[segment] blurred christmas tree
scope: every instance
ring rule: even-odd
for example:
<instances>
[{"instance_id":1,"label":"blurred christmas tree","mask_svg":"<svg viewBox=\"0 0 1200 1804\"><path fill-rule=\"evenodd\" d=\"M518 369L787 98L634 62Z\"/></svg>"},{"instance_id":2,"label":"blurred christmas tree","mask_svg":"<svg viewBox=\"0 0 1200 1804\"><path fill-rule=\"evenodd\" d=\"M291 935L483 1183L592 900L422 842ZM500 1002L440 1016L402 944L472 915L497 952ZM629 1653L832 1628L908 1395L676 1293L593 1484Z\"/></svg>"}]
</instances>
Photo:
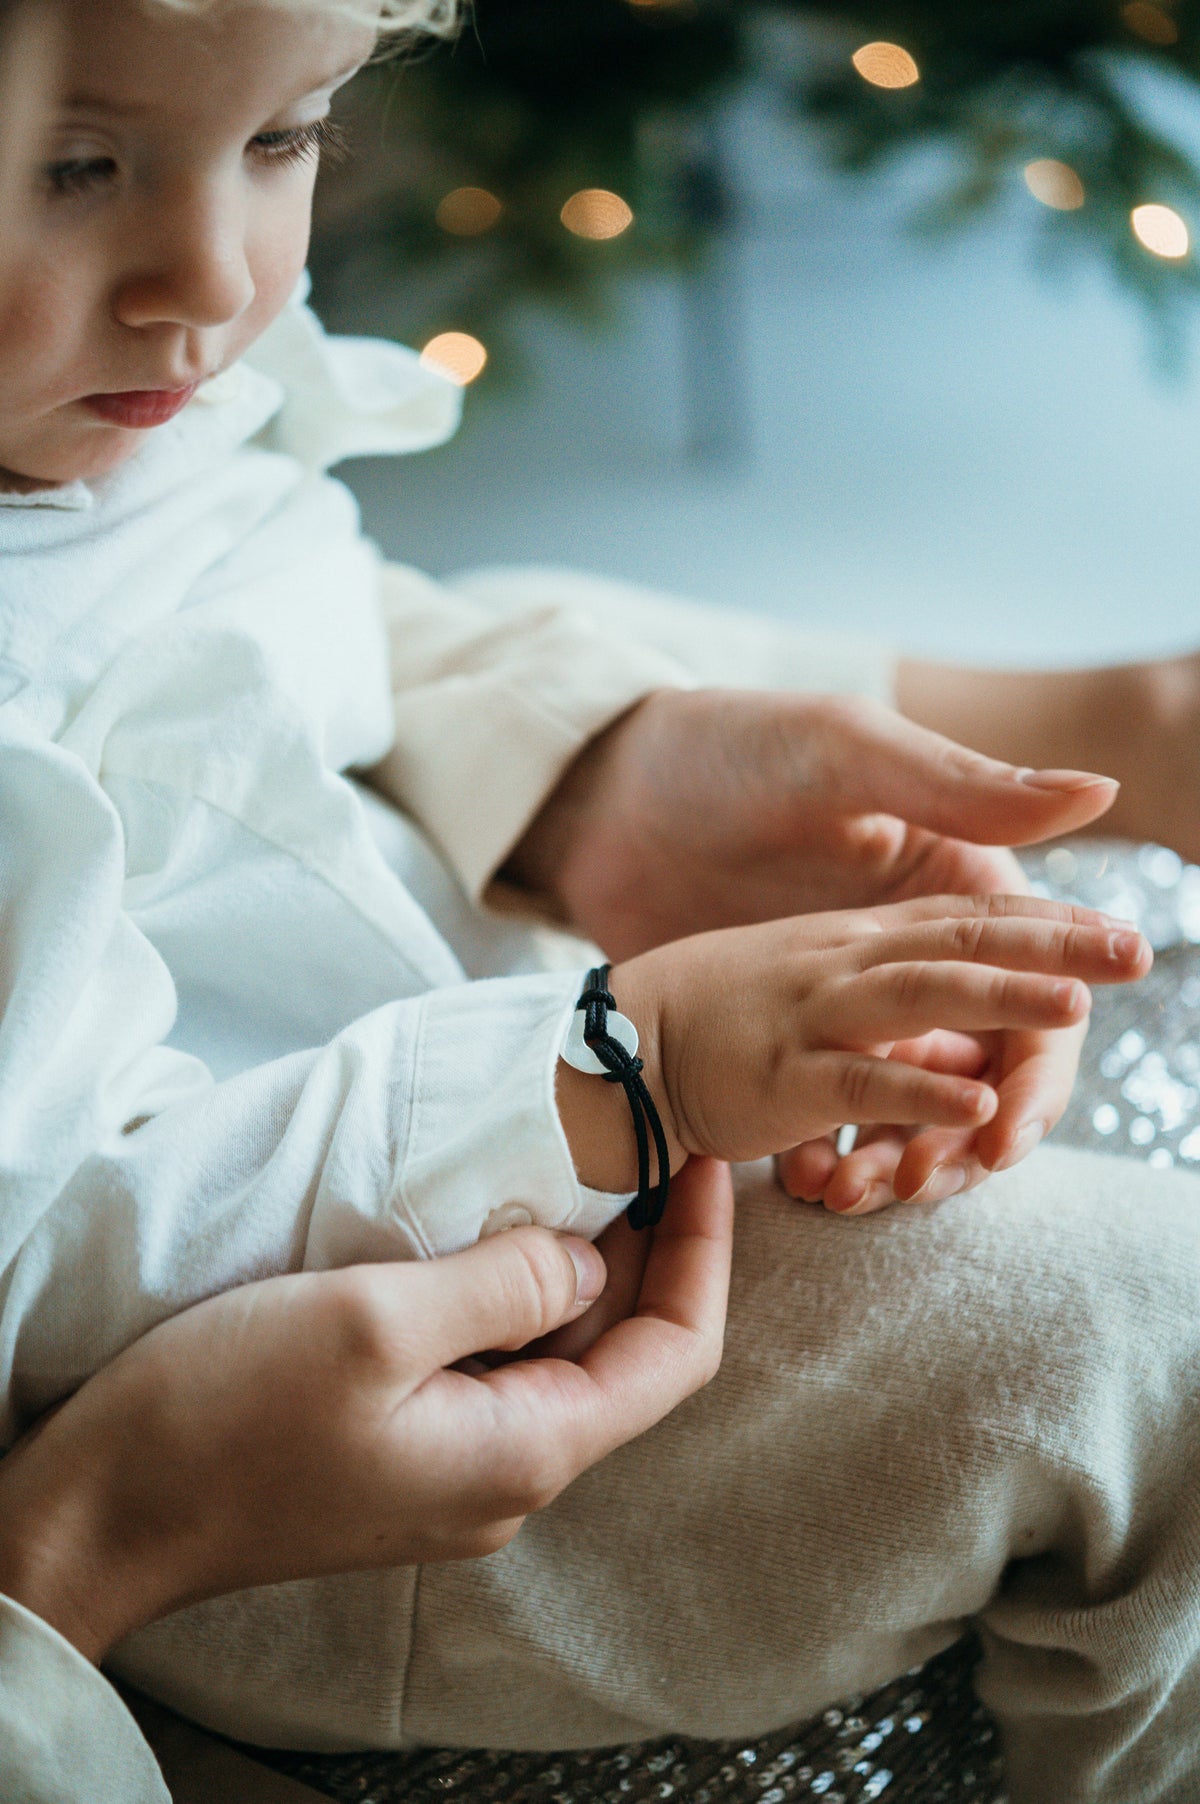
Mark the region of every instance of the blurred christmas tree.
<instances>
[{"instance_id":1,"label":"blurred christmas tree","mask_svg":"<svg viewBox=\"0 0 1200 1804\"><path fill-rule=\"evenodd\" d=\"M1194 95L1200 72L1200 0L858 0L854 7L785 0L769 12L744 0L480 0L459 39L370 72L350 89L346 115L356 154L321 181L314 261L319 300L332 321L352 324L363 290L387 297L390 328L415 343L446 329L495 337L509 304L525 295L569 299L576 312L598 307L613 270L637 261L695 262L713 253L735 206L711 124L738 84L786 79L798 116L837 167L867 173L913 147L936 142L951 151L955 171L926 221L950 224L998 199L1021 177L1043 207L1047 244L1102 260L1164 316L1198 285L1186 220L1200 205L1200 168L1150 121L1140 97L1147 68L1170 73ZM780 32L795 39L794 73L781 77Z\"/></svg>"}]
</instances>

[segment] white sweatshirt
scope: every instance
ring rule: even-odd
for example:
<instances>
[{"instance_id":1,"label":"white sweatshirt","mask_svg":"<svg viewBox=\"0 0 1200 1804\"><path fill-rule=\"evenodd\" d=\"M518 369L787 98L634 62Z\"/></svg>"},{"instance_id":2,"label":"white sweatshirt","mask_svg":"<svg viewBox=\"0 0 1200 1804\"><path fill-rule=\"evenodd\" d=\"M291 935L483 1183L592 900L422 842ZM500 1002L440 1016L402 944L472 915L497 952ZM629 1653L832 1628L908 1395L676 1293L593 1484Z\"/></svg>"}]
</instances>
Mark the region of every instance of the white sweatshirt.
<instances>
[{"instance_id":1,"label":"white sweatshirt","mask_svg":"<svg viewBox=\"0 0 1200 1804\"><path fill-rule=\"evenodd\" d=\"M447 437L457 421L457 392L406 352L370 341L329 340L297 301L238 369L219 379L109 478L0 502L0 1443L156 1321L206 1295L271 1272L448 1252L518 1218L594 1235L623 1203L579 1187L553 1100L553 1068L579 985L579 968L475 982L395 867L426 870L433 862L410 828L388 864L360 792L339 773L391 756L390 781L474 888L482 888L577 745L676 668L653 653L610 649L574 718L556 718L554 670L579 637L543 608L524 622L519 656L493 626L463 625L463 607L413 573L390 576L391 656L404 726L396 744L377 556L361 535L352 496L321 469L351 452L418 449ZM443 734L451 785L423 769L438 713L481 701L501 714L487 767L471 770L468 744ZM437 867L427 886L460 921L471 909ZM504 656L536 672L515 701ZM405 690L406 642L422 679ZM495 750L511 743L510 783Z\"/></svg>"}]
</instances>

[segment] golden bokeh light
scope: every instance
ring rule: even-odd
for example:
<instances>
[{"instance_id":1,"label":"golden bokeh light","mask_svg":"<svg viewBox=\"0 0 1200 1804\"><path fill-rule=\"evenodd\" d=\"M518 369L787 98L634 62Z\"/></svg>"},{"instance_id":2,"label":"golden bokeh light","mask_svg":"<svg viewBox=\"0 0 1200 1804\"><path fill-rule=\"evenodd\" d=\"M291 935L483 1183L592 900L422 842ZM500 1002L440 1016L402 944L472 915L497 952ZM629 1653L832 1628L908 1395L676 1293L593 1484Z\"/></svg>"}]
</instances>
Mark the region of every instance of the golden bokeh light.
<instances>
[{"instance_id":1,"label":"golden bokeh light","mask_svg":"<svg viewBox=\"0 0 1200 1804\"><path fill-rule=\"evenodd\" d=\"M1070 165L1056 159L1044 158L1032 161L1025 167L1024 178L1030 193L1045 206L1058 210L1067 211L1078 209L1085 202L1085 190L1079 175Z\"/></svg>"},{"instance_id":2,"label":"golden bokeh light","mask_svg":"<svg viewBox=\"0 0 1200 1804\"><path fill-rule=\"evenodd\" d=\"M464 332L448 331L437 335L426 343L421 353L421 361L427 366L435 369L461 386L469 384L481 374L488 360L486 348L478 339Z\"/></svg>"},{"instance_id":3,"label":"golden bokeh light","mask_svg":"<svg viewBox=\"0 0 1200 1804\"><path fill-rule=\"evenodd\" d=\"M1143 247L1158 257L1178 261L1187 256L1190 246L1188 227L1180 215L1171 208L1160 204L1147 204L1133 208L1131 222L1134 233Z\"/></svg>"},{"instance_id":4,"label":"golden bokeh light","mask_svg":"<svg viewBox=\"0 0 1200 1804\"><path fill-rule=\"evenodd\" d=\"M490 230L500 219L504 208L496 195L481 187L465 186L453 190L445 195L437 207L435 216L438 225L447 232L459 236L477 236Z\"/></svg>"},{"instance_id":5,"label":"golden bokeh light","mask_svg":"<svg viewBox=\"0 0 1200 1804\"><path fill-rule=\"evenodd\" d=\"M1128 28L1146 41L1157 46L1170 46L1178 41L1179 31L1175 20L1159 5L1150 0L1130 0L1121 9L1121 18Z\"/></svg>"},{"instance_id":6,"label":"golden bokeh light","mask_svg":"<svg viewBox=\"0 0 1200 1804\"><path fill-rule=\"evenodd\" d=\"M862 45L852 56L853 66L864 80L872 85L887 89L903 89L915 84L921 79L918 65L910 53L898 45L884 41L874 41Z\"/></svg>"},{"instance_id":7,"label":"golden bokeh light","mask_svg":"<svg viewBox=\"0 0 1200 1804\"><path fill-rule=\"evenodd\" d=\"M561 209L560 217L564 226L576 236L598 241L612 239L622 234L633 222L634 216L630 207L619 195L604 189L591 188L578 191L569 198Z\"/></svg>"}]
</instances>

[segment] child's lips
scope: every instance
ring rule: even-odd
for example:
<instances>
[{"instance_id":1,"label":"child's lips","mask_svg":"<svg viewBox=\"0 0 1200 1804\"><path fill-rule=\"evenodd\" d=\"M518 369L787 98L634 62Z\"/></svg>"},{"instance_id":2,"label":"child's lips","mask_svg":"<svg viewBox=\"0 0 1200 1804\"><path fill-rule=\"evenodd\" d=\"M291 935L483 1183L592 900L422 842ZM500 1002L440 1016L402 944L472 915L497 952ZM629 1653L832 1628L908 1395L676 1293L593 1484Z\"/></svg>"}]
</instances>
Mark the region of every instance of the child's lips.
<instances>
[{"instance_id":1,"label":"child's lips","mask_svg":"<svg viewBox=\"0 0 1200 1804\"><path fill-rule=\"evenodd\" d=\"M108 423L136 430L145 430L164 424L178 414L191 400L200 384L196 382L182 389L133 391L91 395L84 398L81 404Z\"/></svg>"}]
</instances>

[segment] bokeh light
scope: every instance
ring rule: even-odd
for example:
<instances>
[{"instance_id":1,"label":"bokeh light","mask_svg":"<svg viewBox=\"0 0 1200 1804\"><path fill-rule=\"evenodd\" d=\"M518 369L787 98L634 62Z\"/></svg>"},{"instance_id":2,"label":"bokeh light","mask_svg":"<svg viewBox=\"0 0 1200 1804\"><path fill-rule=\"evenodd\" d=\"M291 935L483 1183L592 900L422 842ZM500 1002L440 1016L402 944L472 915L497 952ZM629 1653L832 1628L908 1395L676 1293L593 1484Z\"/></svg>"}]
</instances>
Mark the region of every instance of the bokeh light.
<instances>
[{"instance_id":1,"label":"bokeh light","mask_svg":"<svg viewBox=\"0 0 1200 1804\"><path fill-rule=\"evenodd\" d=\"M1175 20L1159 5L1150 0L1130 0L1121 9L1121 18L1129 29L1149 43L1163 47L1175 44L1179 37L1179 30Z\"/></svg>"},{"instance_id":2,"label":"bokeh light","mask_svg":"<svg viewBox=\"0 0 1200 1804\"><path fill-rule=\"evenodd\" d=\"M902 89L913 85L921 79L918 65L910 53L897 44L884 41L874 41L863 45L853 53L852 64L862 78L872 85L887 89Z\"/></svg>"},{"instance_id":3,"label":"bokeh light","mask_svg":"<svg viewBox=\"0 0 1200 1804\"><path fill-rule=\"evenodd\" d=\"M459 236L477 236L490 230L500 218L504 208L498 197L485 188L465 186L453 190L445 195L437 207L435 216L438 225L447 232Z\"/></svg>"},{"instance_id":4,"label":"bokeh light","mask_svg":"<svg viewBox=\"0 0 1200 1804\"><path fill-rule=\"evenodd\" d=\"M1187 256L1190 246L1190 238L1187 226L1181 216L1171 208L1160 204L1146 204L1134 208L1131 215L1132 228L1140 243L1153 254L1164 259L1178 260Z\"/></svg>"},{"instance_id":5,"label":"bokeh light","mask_svg":"<svg viewBox=\"0 0 1200 1804\"><path fill-rule=\"evenodd\" d=\"M604 189L591 188L578 191L569 198L561 209L560 217L563 224L574 235L592 240L609 240L621 235L633 222L634 216L630 207L619 195Z\"/></svg>"},{"instance_id":6,"label":"bokeh light","mask_svg":"<svg viewBox=\"0 0 1200 1804\"><path fill-rule=\"evenodd\" d=\"M421 353L421 362L449 377L461 386L469 384L481 374L488 360L486 348L478 339L464 332L448 331L437 335L428 341Z\"/></svg>"},{"instance_id":7,"label":"bokeh light","mask_svg":"<svg viewBox=\"0 0 1200 1804\"><path fill-rule=\"evenodd\" d=\"M1044 158L1032 161L1025 167L1024 178L1030 193L1045 206L1058 210L1067 211L1078 209L1085 202L1085 190L1078 173L1069 165L1056 159Z\"/></svg>"}]
</instances>

